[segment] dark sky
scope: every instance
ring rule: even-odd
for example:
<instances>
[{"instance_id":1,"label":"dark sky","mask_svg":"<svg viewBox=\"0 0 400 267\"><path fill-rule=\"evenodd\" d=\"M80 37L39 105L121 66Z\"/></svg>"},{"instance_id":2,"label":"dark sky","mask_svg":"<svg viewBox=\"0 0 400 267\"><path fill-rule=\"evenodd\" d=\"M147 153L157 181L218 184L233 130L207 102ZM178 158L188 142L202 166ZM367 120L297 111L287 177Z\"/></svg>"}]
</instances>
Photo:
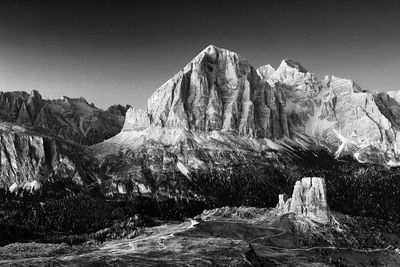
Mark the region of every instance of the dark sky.
<instances>
[{"instance_id":1,"label":"dark sky","mask_svg":"<svg viewBox=\"0 0 400 267\"><path fill-rule=\"evenodd\" d=\"M103 108L115 103L130 104L136 107L145 107L147 99L151 93L177 72L210 43L239 53L255 67L266 64L278 65L283 58L290 58L299 62L321 79L326 74L333 74L340 77L353 79L367 90L400 90L400 1L300 1L201 1L111 1L107 2L93 1L0 1L0 90L6 91L38 89L45 98L58 98L64 95L75 97L81 96Z\"/></svg>"}]
</instances>

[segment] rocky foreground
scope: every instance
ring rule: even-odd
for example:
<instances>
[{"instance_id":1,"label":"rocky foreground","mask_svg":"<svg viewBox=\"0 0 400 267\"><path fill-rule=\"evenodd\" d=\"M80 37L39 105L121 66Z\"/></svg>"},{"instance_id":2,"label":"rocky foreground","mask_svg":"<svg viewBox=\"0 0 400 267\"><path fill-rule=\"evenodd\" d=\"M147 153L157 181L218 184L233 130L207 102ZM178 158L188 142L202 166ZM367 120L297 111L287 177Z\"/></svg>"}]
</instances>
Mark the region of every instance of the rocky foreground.
<instances>
[{"instance_id":1,"label":"rocky foreground","mask_svg":"<svg viewBox=\"0 0 400 267\"><path fill-rule=\"evenodd\" d=\"M52 264L63 266L77 265L82 266L238 266L366 266L398 266L400 262L398 243L400 239L398 227L375 220L347 216L337 213L332 213L332 221L329 225L316 223L309 219L292 214L278 215L275 209L262 209L242 207L238 208L225 207L206 211L192 220L179 224L167 224L143 229L140 235L132 239L123 239L110 241L97 245L87 245L74 246L31 243L16 243L0 248L0 266L24 266Z\"/></svg>"},{"instance_id":2,"label":"rocky foreground","mask_svg":"<svg viewBox=\"0 0 400 267\"><path fill-rule=\"evenodd\" d=\"M90 240L80 245L33 243L13 243L0 248L0 265L7 266L54 265L67 266L75 265L84 266L281 266L396 266L400 263L400 228L398 224L370 218L353 217L330 211L326 199L325 179L316 177L308 177L296 182L291 199L280 194L278 205L274 208L226 207L203 211L203 213L182 223L161 223L157 226L143 227L150 222L145 222L143 217L136 216L123 223L97 232L89 236Z\"/></svg>"}]
</instances>

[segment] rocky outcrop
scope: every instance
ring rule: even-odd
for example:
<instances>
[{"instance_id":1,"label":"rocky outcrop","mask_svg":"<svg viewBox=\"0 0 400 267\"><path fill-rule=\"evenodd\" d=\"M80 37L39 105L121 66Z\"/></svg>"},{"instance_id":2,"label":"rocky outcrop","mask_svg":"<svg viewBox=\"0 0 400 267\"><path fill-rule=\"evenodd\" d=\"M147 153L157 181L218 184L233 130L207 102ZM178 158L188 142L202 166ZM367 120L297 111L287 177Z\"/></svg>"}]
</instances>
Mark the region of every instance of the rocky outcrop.
<instances>
[{"instance_id":1,"label":"rocky outcrop","mask_svg":"<svg viewBox=\"0 0 400 267\"><path fill-rule=\"evenodd\" d=\"M125 117L125 122L123 127L123 131L136 130L146 129L146 128L150 126L150 117L146 110L140 109L135 109L131 107L127 111Z\"/></svg>"},{"instance_id":2,"label":"rocky outcrop","mask_svg":"<svg viewBox=\"0 0 400 267\"><path fill-rule=\"evenodd\" d=\"M314 177L308 177L301 180L302 181L297 181L295 185L293 190L292 197L288 199L285 194L279 195L279 202L277 206L278 212L282 214L289 213L293 213L299 216L303 216L309 218L314 221L321 223L326 223L330 222L330 217L328 205L326 197L326 187L324 178Z\"/></svg>"},{"instance_id":3,"label":"rocky outcrop","mask_svg":"<svg viewBox=\"0 0 400 267\"><path fill-rule=\"evenodd\" d=\"M78 180L85 181L85 184L95 182L93 173L89 170L93 167L94 160L87 158L90 157L81 147L50 137L31 132L29 129L2 122L0 126L0 188L6 188L15 193L20 188L30 192L35 191L41 188L43 182L50 180L64 179L67 181L73 182Z\"/></svg>"},{"instance_id":4,"label":"rocky outcrop","mask_svg":"<svg viewBox=\"0 0 400 267\"><path fill-rule=\"evenodd\" d=\"M276 71L271 65L267 64L267 65L262 66L257 69L257 73L261 78L265 80L270 81L270 80L272 76L275 72ZM272 82L269 84L273 86L275 84Z\"/></svg>"},{"instance_id":5,"label":"rocky outcrop","mask_svg":"<svg viewBox=\"0 0 400 267\"><path fill-rule=\"evenodd\" d=\"M399 103L400 103L400 91L390 91L386 92L388 96L389 96L394 99Z\"/></svg>"},{"instance_id":6,"label":"rocky outcrop","mask_svg":"<svg viewBox=\"0 0 400 267\"><path fill-rule=\"evenodd\" d=\"M123 107L111 107L109 111L104 111L87 102L85 99L81 98L74 99L66 97L56 100L43 100L39 92L34 90L29 94L25 92L0 92L0 120L3 121L49 130L53 133L66 139L82 144L89 145L103 141L113 136L119 132L123 126L125 113Z\"/></svg>"},{"instance_id":7,"label":"rocky outcrop","mask_svg":"<svg viewBox=\"0 0 400 267\"><path fill-rule=\"evenodd\" d=\"M107 111L108 112L115 115L125 117L125 115L129 108L131 108L131 106L129 105L124 106L119 104L117 105L113 105L108 108Z\"/></svg>"},{"instance_id":8,"label":"rocky outcrop","mask_svg":"<svg viewBox=\"0 0 400 267\"><path fill-rule=\"evenodd\" d=\"M279 197L279 201L276 207L276 209L280 211L282 214L286 214L286 213L290 212L291 198L290 200L286 194L279 194L278 199Z\"/></svg>"}]
</instances>

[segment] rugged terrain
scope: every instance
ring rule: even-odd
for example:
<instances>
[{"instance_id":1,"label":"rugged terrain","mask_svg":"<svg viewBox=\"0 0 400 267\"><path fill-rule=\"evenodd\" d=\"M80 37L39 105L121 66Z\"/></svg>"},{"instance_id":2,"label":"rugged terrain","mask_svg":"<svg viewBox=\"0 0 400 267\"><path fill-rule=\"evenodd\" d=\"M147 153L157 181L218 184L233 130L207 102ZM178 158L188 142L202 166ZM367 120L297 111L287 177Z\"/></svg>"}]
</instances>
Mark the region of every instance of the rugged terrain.
<instances>
[{"instance_id":1,"label":"rugged terrain","mask_svg":"<svg viewBox=\"0 0 400 267\"><path fill-rule=\"evenodd\" d=\"M357 200L357 208L348 208L340 195L344 183L348 192L356 192L361 186L364 191L359 196L369 193L382 197L371 187L381 187L395 199L398 183L394 178L398 173L397 168L387 169L361 163L374 163L383 166L397 166L397 117L399 106L396 92L375 94L362 90L354 81L327 76L322 82L298 62L287 59L283 60L278 68L266 65L256 69L237 53L210 45L149 97L146 111L117 105L103 111L81 99L43 100L37 91L30 93L18 92L2 93L0 118L11 123L2 122L1 159L2 187L13 192L18 188L36 188L46 181L54 181L53 177L64 177L66 181L84 188L97 188L99 194L110 196L149 196L159 200L174 199L205 202L211 207L223 205L253 205L258 207L273 205L278 194L287 192L300 177L318 175L326 178L332 196L328 195L334 206L352 214L397 218L397 214L388 212L386 217L380 213L377 204L382 205L392 212L397 206L392 203ZM366 184L366 177L375 181Z\"/></svg>"},{"instance_id":2,"label":"rugged terrain","mask_svg":"<svg viewBox=\"0 0 400 267\"><path fill-rule=\"evenodd\" d=\"M205 211L194 220L190 220L183 223L171 223L143 229L140 235L132 239L124 239L109 241L99 245L73 246L30 243L23 244L17 243L0 248L0 265L13 266L47 265L52 264L63 266L77 265L82 266L101 265L106 266L260 266L396 266L400 264L398 248L394 245L399 238L398 229L363 218L353 218L334 212L334 222L329 226L317 224L310 220L289 215L277 216L274 210L241 207L237 208L224 208Z\"/></svg>"},{"instance_id":3,"label":"rugged terrain","mask_svg":"<svg viewBox=\"0 0 400 267\"><path fill-rule=\"evenodd\" d=\"M86 146L92 144L100 142L117 134L122 128L127 107L119 105L112 106L106 111L99 109L82 98L74 99L66 97L55 100L44 100L38 92L34 90L29 94L25 92L0 92L0 172L1 176L0 187L9 189L15 193L19 188L27 191L38 190L44 182L59 180L69 181L79 186L98 183L102 177L96 169L99 169L96 160Z\"/></svg>"},{"instance_id":4,"label":"rugged terrain","mask_svg":"<svg viewBox=\"0 0 400 267\"><path fill-rule=\"evenodd\" d=\"M60 182L65 185L69 184L73 184L79 187L85 185L89 185L97 182L101 177L96 159L91 155L86 147L53 135L46 133L39 129L2 122L0 125L0 187L14 193L18 193L18 190L29 192L41 191L43 184L56 184Z\"/></svg>"},{"instance_id":5,"label":"rugged terrain","mask_svg":"<svg viewBox=\"0 0 400 267\"><path fill-rule=\"evenodd\" d=\"M190 180L189 173L200 173L210 169L224 173L234 164L246 165L250 169L261 163L282 168L295 158L302 157L298 151L325 151L335 158L350 156L362 163L372 163L396 167L399 161L398 118L400 108L396 92L374 94L363 90L354 81L331 76L321 81L299 63L285 58L276 70L269 64L256 69L237 53L210 45L173 77L153 93L149 99L147 110L142 110L115 105L104 111L82 99L65 98L57 100L44 100L36 90L29 94L22 92L7 92L0 95L0 119L35 131L34 135L49 135L83 145L91 145L86 152L93 155L100 172L97 184L101 184L110 194L119 193L125 194L137 192L141 194L156 193L171 196L171 192L193 195L176 177L183 175ZM37 173L37 167L16 172L11 158L30 162L34 154L20 155L21 148L10 151L5 137L2 151L5 165L1 169L5 176L3 186L32 182L32 173ZM45 159L46 165L52 165L51 159ZM173 178L162 178L163 174ZM102 183L101 178L110 181ZM255 173L260 179L262 174Z\"/></svg>"},{"instance_id":6,"label":"rugged terrain","mask_svg":"<svg viewBox=\"0 0 400 267\"><path fill-rule=\"evenodd\" d=\"M338 159L349 156L361 163L371 163L396 167L399 161L397 116L400 106L393 92L374 94L363 90L353 81L332 76L320 81L312 73L295 61L284 59L276 70L268 64L255 70L241 55L211 45L205 49L172 78L154 92L148 100L147 110L130 108L127 112L123 129L115 136L91 147L106 173L114 180L115 191L126 193L127 186L142 194L154 192L154 184L159 194L169 195L173 192L180 192L182 183L175 180L176 173L182 174L190 180L189 173L199 173L209 170L226 173L233 164L240 164L254 171L250 174L262 179L263 174L256 171L259 164L284 167L303 156L298 151L311 151L315 155L323 151ZM319 160L315 156L304 160ZM159 177L164 174L170 178Z\"/></svg>"},{"instance_id":7,"label":"rugged terrain","mask_svg":"<svg viewBox=\"0 0 400 267\"><path fill-rule=\"evenodd\" d=\"M80 144L89 145L103 141L117 134L121 129L123 124L126 107L118 106L112 106L108 111L104 111L87 102L84 98L75 98L63 97L62 99L48 100L43 99L38 91L33 90L30 94L18 91L14 92L0 92L0 120L13 123L20 125L32 126L36 128L45 129L56 135Z\"/></svg>"},{"instance_id":8,"label":"rugged terrain","mask_svg":"<svg viewBox=\"0 0 400 267\"><path fill-rule=\"evenodd\" d=\"M0 208L0 234L4 245L17 241L88 243L75 247L60 245L53 247L35 243L6 245L0 250L1 264L97 264L104 261L108 264L151 265L163 263L173 265L260 265L289 264L295 260L301 264L394 265L398 264L398 230L395 224L400 222L400 171L399 164L400 96L399 92L373 93L363 90L352 80L327 76L321 81L299 63L285 58L277 68L267 65L256 69L237 53L210 45L152 94L146 110L116 105L104 111L82 99L43 100L39 93L12 92L0 93ZM194 221L139 229L137 225L130 226L132 216L151 216L156 220L182 220L213 208L217 210L206 211ZM279 196L279 209L264 209L275 205ZM293 185L295 189L290 200L282 194L292 194ZM235 206L244 206L256 208L228 208ZM314 218L303 216L312 213ZM14 255L22 257L18 262Z\"/></svg>"},{"instance_id":9,"label":"rugged terrain","mask_svg":"<svg viewBox=\"0 0 400 267\"><path fill-rule=\"evenodd\" d=\"M256 70L238 54L225 49L209 46L172 78L163 85L149 98L147 110L129 109L123 129L120 134L94 148L101 154L112 147L116 151L122 144L125 150L130 147L134 149L150 140L167 146L176 145L183 142L198 143L205 136L208 142L215 141L226 145L233 138L239 149L261 151L272 147L265 144L265 137L269 140L296 139L296 134L305 134L337 157L349 154L361 161L392 165L397 165L399 155L398 118L400 107L394 92L374 94L363 90L352 80L326 76L324 80L320 81L297 62L285 58L276 70L270 65L262 66Z\"/></svg>"}]
</instances>

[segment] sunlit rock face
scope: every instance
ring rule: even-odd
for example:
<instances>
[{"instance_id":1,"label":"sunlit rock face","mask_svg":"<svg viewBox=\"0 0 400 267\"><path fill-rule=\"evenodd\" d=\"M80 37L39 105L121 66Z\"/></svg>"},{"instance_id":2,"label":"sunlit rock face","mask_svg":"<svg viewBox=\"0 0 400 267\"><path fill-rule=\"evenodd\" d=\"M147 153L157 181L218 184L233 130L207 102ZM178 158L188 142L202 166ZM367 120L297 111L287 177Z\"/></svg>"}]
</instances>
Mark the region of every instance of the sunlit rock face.
<instances>
[{"instance_id":1,"label":"sunlit rock face","mask_svg":"<svg viewBox=\"0 0 400 267\"><path fill-rule=\"evenodd\" d=\"M275 72L269 67L261 67L258 71L259 75L269 83L271 87L282 92L285 102L283 113L280 117L286 117L289 130L303 133L318 140L333 153L337 156L351 155L362 162L372 162L382 164L396 165L400 160L400 152L399 148L400 142L398 131L400 123L400 106L396 98L400 95L394 92L374 94L364 90L352 80L326 76L323 81L318 81L315 76L298 63L291 60L283 60Z\"/></svg>"},{"instance_id":2,"label":"sunlit rock face","mask_svg":"<svg viewBox=\"0 0 400 267\"><path fill-rule=\"evenodd\" d=\"M146 110L140 109L135 109L131 107L127 111L125 115L125 121L123 126L123 130L125 131L134 130L139 130L144 129L150 126L150 121L149 116Z\"/></svg>"},{"instance_id":3,"label":"sunlit rock face","mask_svg":"<svg viewBox=\"0 0 400 267\"><path fill-rule=\"evenodd\" d=\"M148 100L147 117L138 113L130 117L131 121L125 122L126 126L136 125L140 127L148 124L160 127L175 127L193 131L208 132L215 130L250 137L283 137L287 133L285 124L286 120L280 117L280 111L283 107L280 92L272 89L267 82L261 79L253 67L236 53L210 45L196 57L177 74L158 89Z\"/></svg>"},{"instance_id":4,"label":"sunlit rock face","mask_svg":"<svg viewBox=\"0 0 400 267\"><path fill-rule=\"evenodd\" d=\"M96 157L102 161L102 165L115 179L123 177L123 181L133 181L134 187L151 188L152 183L143 178L145 169L154 174L163 172L182 173L179 163L192 172L210 169L215 167L224 172L224 167L234 162L240 162L249 166L266 158L273 159L280 164L278 154L289 147L298 146L305 150L322 148L327 150L336 157L350 155L362 162L372 162L381 164L396 165L399 161L399 138L397 132L399 103L389 95L375 94L363 90L354 81L333 76L327 76L321 81L298 62L288 59L283 60L276 69L268 64L255 70L244 58L234 52L210 45L206 48L173 77L154 92L148 100L147 110L130 108L127 112L123 130L115 136L91 147ZM188 176L186 170L183 176Z\"/></svg>"},{"instance_id":5,"label":"sunlit rock face","mask_svg":"<svg viewBox=\"0 0 400 267\"><path fill-rule=\"evenodd\" d=\"M292 197L288 199L285 194L279 195L279 201L277 208L278 213L282 214L289 213L293 213L299 216L303 216L320 223L326 223L330 222L330 215L327 200L325 180L324 178L314 177L306 177L301 180L296 182L293 190Z\"/></svg>"},{"instance_id":6,"label":"sunlit rock face","mask_svg":"<svg viewBox=\"0 0 400 267\"><path fill-rule=\"evenodd\" d=\"M320 136L329 142L334 143L333 139L338 139L340 144L336 152L337 155L349 152L361 161L372 162L384 164L390 161L399 162L399 141L397 131L397 114L399 106L395 100L385 95L380 94L374 95L369 92L361 90L359 86L350 80L346 80L333 77L329 82L328 90L323 99L323 107L314 128L314 134ZM349 151L345 147L353 147Z\"/></svg>"},{"instance_id":7,"label":"sunlit rock face","mask_svg":"<svg viewBox=\"0 0 400 267\"><path fill-rule=\"evenodd\" d=\"M79 147L60 140L55 139L49 136L43 136L28 129L3 122L0 126L0 188L9 189L10 192L15 192L20 188L28 192L33 192L38 190L42 187L42 183L49 179L65 179L72 182L77 179L83 180L86 182L92 182L93 175L87 175L90 171L90 164L92 161L83 149Z\"/></svg>"},{"instance_id":8,"label":"sunlit rock face","mask_svg":"<svg viewBox=\"0 0 400 267\"><path fill-rule=\"evenodd\" d=\"M76 98L76 99L65 97L55 100L43 100L38 91L34 90L29 94L25 92L0 92L0 120L28 126L50 130L51 133L72 141L82 144L89 145L100 142L117 134L122 128L124 121L124 107L111 107L109 111L104 111L88 103L84 98Z\"/></svg>"},{"instance_id":9,"label":"sunlit rock face","mask_svg":"<svg viewBox=\"0 0 400 267\"><path fill-rule=\"evenodd\" d=\"M302 181L297 181L294 187L292 198L290 206L290 212L307 217L317 222L326 223L330 221L330 217L326 197L326 187L324 178L314 177L308 177L301 180Z\"/></svg>"},{"instance_id":10,"label":"sunlit rock face","mask_svg":"<svg viewBox=\"0 0 400 267\"><path fill-rule=\"evenodd\" d=\"M283 96L278 100L282 105L279 116L285 118L285 122L284 126L288 136L290 136L290 131L294 130L300 132L305 132L310 117L314 116L315 112L315 107L319 104L317 96L322 87L322 83L318 82L315 76L298 63L289 59L284 59L274 73L269 67L270 73L269 75L261 75L262 78L267 77L266 81L270 84L274 91L279 92ZM265 66L258 68L258 73L262 73L262 71Z\"/></svg>"},{"instance_id":11,"label":"sunlit rock face","mask_svg":"<svg viewBox=\"0 0 400 267\"><path fill-rule=\"evenodd\" d=\"M279 201L276 207L276 208L280 213L285 214L289 212L290 212L291 201L286 194L279 194Z\"/></svg>"}]
</instances>

